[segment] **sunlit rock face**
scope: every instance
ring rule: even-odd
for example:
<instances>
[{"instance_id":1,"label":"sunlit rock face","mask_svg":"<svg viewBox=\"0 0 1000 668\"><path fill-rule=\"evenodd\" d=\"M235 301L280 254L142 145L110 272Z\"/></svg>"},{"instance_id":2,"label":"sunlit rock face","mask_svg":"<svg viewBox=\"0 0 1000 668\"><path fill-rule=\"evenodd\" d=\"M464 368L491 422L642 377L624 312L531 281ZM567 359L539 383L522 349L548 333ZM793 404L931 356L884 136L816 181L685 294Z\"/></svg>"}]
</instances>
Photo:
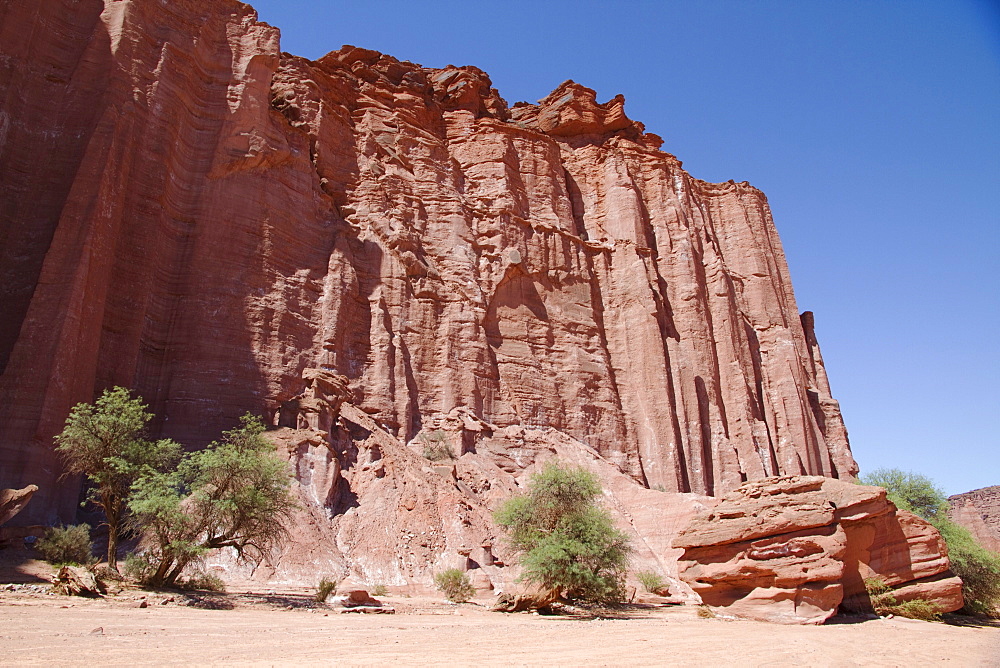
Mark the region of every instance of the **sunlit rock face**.
<instances>
[{"instance_id":1,"label":"sunlit rock face","mask_svg":"<svg viewBox=\"0 0 1000 668\"><path fill-rule=\"evenodd\" d=\"M899 602L922 599L930 602L943 614L963 607L962 582L950 569L947 547L939 532L926 520L894 506L883 488L864 486L817 476L782 476L748 482L717 500L715 505L698 515L677 533L672 545L683 552L677 561L678 575L717 615L791 624L821 624L838 612L873 612L865 580L879 577Z\"/></svg>"},{"instance_id":2,"label":"sunlit rock face","mask_svg":"<svg viewBox=\"0 0 1000 668\"><path fill-rule=\"evenodd\" d=\"M252 7L229 0L56 0L3 3L0 18L0 488L39 484L39 493L16 521L47 522L73 515L79 485L64 479L50 444L72 406L115 384L133 388L157 415L152 431L197 446L214 438L247 410L266 415L278 426L281 406L302 392L305 368L346 376L355 404L395 439L407 444L434 420L459 409L493 426L553 430L580 442L642 487L714 496L773 473L851 477L856 471L837 403L832 399L809 313L800 316L765 196L747 183L710 184L690 177L657 137L626 116L622 97L599 105L592 90L567 81L537 105L506 105L484 72L473 67L430 69L369 50L347 46L314 62L279 52L278 30L258 21Z\"/></svg>"}]
</instances>

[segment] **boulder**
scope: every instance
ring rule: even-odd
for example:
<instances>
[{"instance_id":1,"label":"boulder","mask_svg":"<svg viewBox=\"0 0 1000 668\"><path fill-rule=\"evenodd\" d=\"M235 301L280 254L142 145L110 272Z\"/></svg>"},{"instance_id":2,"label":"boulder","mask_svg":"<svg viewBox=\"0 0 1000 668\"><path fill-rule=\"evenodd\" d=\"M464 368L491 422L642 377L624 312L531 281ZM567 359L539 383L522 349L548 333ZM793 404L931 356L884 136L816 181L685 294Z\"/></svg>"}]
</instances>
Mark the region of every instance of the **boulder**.
<instances>
[{"instance_id":1,"label":"boulder","mask_svg":"<svg viewBox=\"0 0 1000 668\"><path fill-rule=\"evenodd\" d=\"M89 597L102 597L106 592L106 588L103 582L95 576L95 574L86 568L70 566L62 566L55 576L53 590L57 593Z\"/></svg>"},{"instance_id":2,"label":"boulder","mask_svg":"<svg viewBox=\"0 0 1000 668\"><path fill-rule=\"evenodd\" d=\"M891 504L882 488L863 486L819 476L783 476L748 482L722 498L713 509L696 517L674 540L673 546L684 550L679 562L680 576L717 615L785 623L821 624L838 611L871 611L864 580L876 576L883 578L899 601L922 597L933 602L942 613L962 608L961 582L950 572L946 546L937 531L926 521Z\"/></svg>"},{"instance_id":3,"label":"boulder","mask_svg":"<svg viewBox=\"0 0 1000 668\"><path fill-rule=\"evenodd\" d=\"M37 485L29 485L22 489L6 489L0 490L0 525L4 524L18 514L27 504L38 489Z\"/></svg>"}]
</instances>

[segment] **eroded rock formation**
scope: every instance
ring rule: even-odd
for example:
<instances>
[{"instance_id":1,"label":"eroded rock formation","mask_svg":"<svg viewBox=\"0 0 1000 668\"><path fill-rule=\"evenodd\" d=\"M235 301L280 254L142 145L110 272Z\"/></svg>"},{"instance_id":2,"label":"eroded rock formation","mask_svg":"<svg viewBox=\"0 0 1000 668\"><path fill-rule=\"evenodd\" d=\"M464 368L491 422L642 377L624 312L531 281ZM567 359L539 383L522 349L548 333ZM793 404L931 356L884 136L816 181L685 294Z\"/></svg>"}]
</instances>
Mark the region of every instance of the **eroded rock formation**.
<instances>
[{"instance_id":1,"label":"eroded rock formation","mask_svg":"<svg viewBox=\"0 0 1000 668\"><path fill-rule=\"evenodd\" d=\"M962 608L961 581L951 573L944 540L930 524L912 513L896 509L882 488L863 486L817 476L789 476L749 482L723 497L712 509L696 518L675 538L673 546L685 550L679 562L680 576L717 614L784 623L821 623L840 610L855 611L871 610L863 579L880 576L900 602L921 597L934 603L942 613Z\"/></svg>"},{"instance_id":2,"label":"eroded rock formation","mask_svg":"<svg viewBox=\"0 0 1000 668\"><path fill-rule=\"evenodd\" d=\"M1000 486L991 486L952 496L948 498L950 506L949 515L952 520L968 529L982 546L994 551L1000 554Z\"/></svg>"},{"instance_id":3,"label":"eroded rock formation","mask_svg":"<svg viewBox=\"0 0 1000 668\"><path fill-rule=\"evenodd\" d=\"M780 244L763 194L746 183L709 184L689 176L656 137L625 115L621 96L599 105L592 90L568 81L538 104L506 105L484 72L472 67L428 68L349 46L313 62L280 52L277 29L258 22L251 7L232 0L55 0L0 4L0 356L0 487L38 483L43 490L22 518L33 523L71 517L79 487L65 481L50 445L72 406L115 384L134 388L158 417L154 431L192 445L208 442L247 410L274 416L276 426L297 409L296 428L326 430L325 417L294 406L305 368L346 376L357 416L404 444L435 422L458 413L500 429L543 431L584 444L641 487L719 495L746 481L776 474L853 475L856 471L837 404L831 397L809 314L799 317ZM307 440L295 447L320 461L327 446Z\"/></svg>"},{"instance_id":4,"label":"eroded rock formation","mask_svg":"<svg viewBox=\"0 0 1000 668\"><path fill-rule=\"evenodd\" d=\"M34 495L39 489L34 485L30 485L22 489L4 489L0 490L0 525L4 524L12 519L22 511Z\"/></svg>"}]
</instances>

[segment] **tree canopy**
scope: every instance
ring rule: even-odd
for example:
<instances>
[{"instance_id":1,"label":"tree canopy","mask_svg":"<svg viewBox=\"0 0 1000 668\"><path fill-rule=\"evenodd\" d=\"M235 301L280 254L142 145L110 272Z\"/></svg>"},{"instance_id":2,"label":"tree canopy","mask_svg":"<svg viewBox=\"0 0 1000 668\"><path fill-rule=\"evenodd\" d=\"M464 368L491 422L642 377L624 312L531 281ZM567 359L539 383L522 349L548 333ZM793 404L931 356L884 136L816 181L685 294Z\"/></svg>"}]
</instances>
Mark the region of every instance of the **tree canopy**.
<instances>
[{"instance_id":1,"label":"tree canopy","mask_svg":"<svg viewBox=\"0 0 1000 668\"><path fill-rule=\"evenodd\" d=\"M295 506L289 494L290 476L289 465L278 457L274 446L262 436L264 427L260 419L248 414L242 417L240 426L224 433L221 441L211 443L205 449L186 454L175 469L142 477L136 482L129 506L138 524L146 534L145 545L156 566L148 582L156 586L173 584L187 565L212 549L233 547L240 558L259 559L286 533L284 523Z\"/></svg>"},{"instance_id":2,"label":"tree canopy","mask_svg":"<svg viewBox=\"0 0 1000 668\"><path fill-rule=\"evenodd\" d=\"M625 575L631 550L627 535L616 528L609 513L597 504L601 489L596 477L583 469L566 467L550 462L544 469L531 477L525 493L509 499L495 514L495 519L507 532L511 545L521 554L522 580L534 583L552 592L583 600L602 601L620 600L623 594Z\"/></svg>"},{"instance_id":3,"label":"tree canopy","mask_svg":"<svg viewBox=\"0 0 1000 668\"><path fill-rule=\"evenodd\" d=\"M170 467L180 457L181 446L170 440L149 441L145 437L147 423L152 417L141 400L132 397L126 388L116 387L105 391L93 404L81 403L72 408L62 432L55 437L57 451L62 457L68 474L84 474L92 484L90 499L104 511L109 534L107 560L110 568L117 569L117 547L125 527L124 522L132 486L141 476Z\"/></svg>"}]
</instances>

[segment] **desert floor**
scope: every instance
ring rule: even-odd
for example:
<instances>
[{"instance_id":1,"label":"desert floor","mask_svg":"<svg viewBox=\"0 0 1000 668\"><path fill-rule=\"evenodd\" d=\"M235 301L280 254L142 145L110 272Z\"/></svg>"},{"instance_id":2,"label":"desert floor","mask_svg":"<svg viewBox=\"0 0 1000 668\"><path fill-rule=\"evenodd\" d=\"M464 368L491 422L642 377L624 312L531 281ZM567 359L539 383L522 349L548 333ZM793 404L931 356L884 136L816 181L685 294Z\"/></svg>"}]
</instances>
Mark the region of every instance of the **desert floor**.
<instances>
[{"instance_id":1,"label":"desert floor","mask_svg":"<svg viewBox=\"0 0 1000 668\"><path fill-rule=\"evenodd\" d=\"M220 595L129 592L103 600L61 597L23 588L12 591L0 587L0 666L44 665L223 664L275 665L280 664L546 666L907 666L1000 666L1000 627L987 625L960 626L895 618L804 627L698 618L695 608L641 606L589 618L493 613L477 603L454 606L435 598L388 596L383 599L397 614L372 615L348 614L312 603L306 592ZM138 607L145 596L147 608Z\"/></svg>"}]
</instances>

